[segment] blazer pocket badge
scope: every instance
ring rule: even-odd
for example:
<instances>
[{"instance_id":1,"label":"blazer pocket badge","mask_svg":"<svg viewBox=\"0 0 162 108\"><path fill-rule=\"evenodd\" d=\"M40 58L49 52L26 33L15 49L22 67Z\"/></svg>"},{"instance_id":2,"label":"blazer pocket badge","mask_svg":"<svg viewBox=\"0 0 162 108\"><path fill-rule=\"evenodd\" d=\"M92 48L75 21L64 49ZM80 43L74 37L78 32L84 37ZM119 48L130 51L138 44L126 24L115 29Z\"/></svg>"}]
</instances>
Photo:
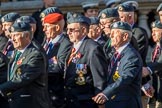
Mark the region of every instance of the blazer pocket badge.
<instances>
[{"instance_id":1,"label":"blazer pocket badge","mask_svg":"<svg viewBox=\"0 0 162 108\"><path fill-rule=\"evenodd\" d=\"M85 64L76 64L76 70L77 78L74 80L76 80L76 84L81 85L85 85L86 83L85 75L87 74L87 65Z\"/></svg>"},{"instance_id":2,"label":"blazer pocket badge","mask_svg":"<svg viewBox=\"0 0 162 108\"><path fill-rule=\"evenodd\" d=\"M120 78L120 76L118 70L116 70L113 76L113 81L119 80L117 79Z\"/></svg>"},{"instance_id":3,"label":"blazer pocket badge","mask_svg":"<svg viewBox=\"0 0 162 108\"><path fill-rule=\"evenodd\" d=\"M23 80L21 78L22 72L21 68L18 68L16 71L16 72L13 79L11 80L14 82L21 82Z\"/></svg>"}]
</instances>

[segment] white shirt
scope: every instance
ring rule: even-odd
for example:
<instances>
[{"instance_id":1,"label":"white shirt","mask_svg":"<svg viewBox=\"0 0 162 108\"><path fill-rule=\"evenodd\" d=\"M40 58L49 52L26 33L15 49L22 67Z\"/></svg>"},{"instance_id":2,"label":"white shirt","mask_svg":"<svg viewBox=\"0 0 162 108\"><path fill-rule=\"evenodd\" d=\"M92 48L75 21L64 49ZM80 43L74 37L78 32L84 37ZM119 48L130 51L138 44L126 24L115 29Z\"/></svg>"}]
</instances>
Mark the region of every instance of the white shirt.
<instances>
[{"instance_id":1,"label":"white shirt","mask_svg":"<svg viewBox=\"0 0 162 108\"><path fill-rule=\"evenodd\" d=\"M97 42L101 37L102 36L100 36L97 38L93 40Z\"/></svg>"},{"instance_id":2,"label":"white shirt","mask_svg":"<svg viewBox=\"0 0 162 108\"><path fill-rule=\"evenodd\" d=\"M129 42L125 44L122 46L118 48L120 49L117 49L117 51L120 55L122 51L128 46Z\"/></svg>"},{"instance_id":3,"label":"white shirt","mask_svg":"<svg viewBox=\"0 0 162 108\"><path fill-rule=\"evenodd\" d=\"M83 42L83 40L84 40L86 36L82 38L83 39L78 42L78 43L73 45L74 49L75 47L75 52L77 52L78 51L80 47Z\"/></svg>"}]
</instances>

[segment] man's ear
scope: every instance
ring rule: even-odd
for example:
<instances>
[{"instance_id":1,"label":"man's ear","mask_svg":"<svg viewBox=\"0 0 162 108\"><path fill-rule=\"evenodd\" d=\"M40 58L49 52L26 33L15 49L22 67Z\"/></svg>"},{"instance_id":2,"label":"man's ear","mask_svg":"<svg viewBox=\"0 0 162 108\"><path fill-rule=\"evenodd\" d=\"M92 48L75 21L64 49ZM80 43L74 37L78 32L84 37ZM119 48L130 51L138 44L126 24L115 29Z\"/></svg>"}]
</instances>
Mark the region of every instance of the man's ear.
<instances>
[{"instance_id":1,"label":"man's ear","mask_svg":"<svg viewBox=\"0 0 162 108\"><path fill-rule=\"evenodd\" d=\"M124 41L128 40L129 36L128 33L124 33L123 35L123 39Z\"/></svg>"},{"instance_id":2,"label":"man's ear","mask_svg":"<svg viewBox=\"0 0 162 108\"><path fill-rule=\"evenodd\" d=\"M56 31L60 31L60 26L58 24L54 27L56 27Z\"/></svg>"}]
</instances>

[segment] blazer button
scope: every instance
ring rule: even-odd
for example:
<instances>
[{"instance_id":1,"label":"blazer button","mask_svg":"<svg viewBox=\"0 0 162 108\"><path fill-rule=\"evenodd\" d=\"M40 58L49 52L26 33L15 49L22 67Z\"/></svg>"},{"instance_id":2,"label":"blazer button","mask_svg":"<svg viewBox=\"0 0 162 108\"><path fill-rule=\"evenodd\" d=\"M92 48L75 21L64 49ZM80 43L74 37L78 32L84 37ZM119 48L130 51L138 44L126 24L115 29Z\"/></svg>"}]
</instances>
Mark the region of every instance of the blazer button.
<instances>
[{"instance_id":1,"label":"blazer button","mask_svg":"<svg viewBox=\"0 0 162 108\"><path fill-rule=\"evenodd\" d=\"M67 99L68 98L64 98L65 102Z\"/></svg>"},{"instance_id":2,"label":"blazer button","mask_svg":"<svg viewBox=\"0 0 162 108\"><path fill-rule=\"evenodd\" d=\"M11 97L9 100L8 98L8 102L11 102L12 101Z\"/></svg>"},{"instance_id":3,"label":"blazer button","mask_svg":"<svg viewBox=\"0 0 162 108\"><path fill-rule=\"evenodd\" d=\"M73 98L72 100L71 98L70 102L74 102Z\"/></svg>"}]
</instances>

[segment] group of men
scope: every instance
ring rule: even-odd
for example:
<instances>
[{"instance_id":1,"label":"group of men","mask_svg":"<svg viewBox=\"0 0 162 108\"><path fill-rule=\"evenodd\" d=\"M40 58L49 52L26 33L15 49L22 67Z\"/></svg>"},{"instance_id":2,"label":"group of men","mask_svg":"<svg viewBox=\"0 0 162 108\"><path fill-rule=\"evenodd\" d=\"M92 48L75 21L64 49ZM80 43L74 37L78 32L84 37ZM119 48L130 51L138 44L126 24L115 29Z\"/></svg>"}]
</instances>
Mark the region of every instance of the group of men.
<instances>
[{"instance_id":1,"label":"group of men","mask_svg":"<svg viewBox=\"0 0 162 108\"><path fill-rule=\"evenodd\" d=\"M156 44L156 45L152 53L152 62L146 64L146 58L148 51L148 37L144 28L138 27L135 23L135 11L138 7L138 3L134 1L131 1L118 4L116 7L106 8L99 12L98 3L89 2L83 3L84 14L73 12L68 12L66 16L66 21L63 14L59 8L53 6L55 2L52 0L44 0L45 6L42 10L36 12L31 16L20 16L17 12L12 12L2 16L0 22L0 107L5 108L119 108L146 108L146 97L153 98L155 90L157 93L155 97L157 98L156 108L161 108L162 104L162 96L161 89L162 85L161 72L162 56L161 52L162 26L162 5L161 3L157 9L158 14L159 12L160 19L152 23L152 37ZM153 75L159 78L158 87L150 85L151 75Z\"/></svg>"}]
</instances>

